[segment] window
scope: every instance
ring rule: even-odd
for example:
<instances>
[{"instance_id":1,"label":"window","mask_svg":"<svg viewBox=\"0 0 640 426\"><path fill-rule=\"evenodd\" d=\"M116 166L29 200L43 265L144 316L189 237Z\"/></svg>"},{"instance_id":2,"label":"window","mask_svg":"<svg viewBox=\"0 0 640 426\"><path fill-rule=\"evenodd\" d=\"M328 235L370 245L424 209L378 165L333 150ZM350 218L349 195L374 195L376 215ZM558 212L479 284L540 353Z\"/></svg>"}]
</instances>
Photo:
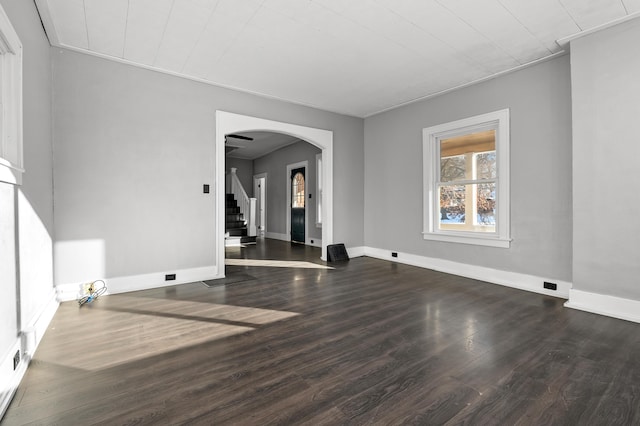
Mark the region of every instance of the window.
<instances>
[{"instance_id":1,"label":"window","mask_svg":"<svg viewBox=\"0 0 640 426\"><path fill-rule=\"evenodd\" d=\"M322 227L322 154L317 154L316 157L316 204L316 227Z\"/></svg>"},{"instance_id":2,"label":"window","mask_svg":"<svg viewBox=\"0 0 640 426\"><path fill-rule=\"evenodd\" d=\"M510 243L509 228L509 109L494 112L423 129L424 177L424 226L423 235L425 239L508 248Z\"/></svg>"},{"instance_id":3,"label":"window","mask_svg":"<svg viewBox=\"0 0 640 426\"><path fill-rule=\"evenodd\" d=\"M0 181L20 185L23 171L22 136L22 45L4 10L0 6Z\"/></svg>"},{"instance_id":4,"label":"window","mask_svg":"<svg viewBox=\"0 0 640 426\"><path fill-rule=\"evenodd\" d=\"M292 200L292 208L305 208L305 181L303 173L298 172L294 175L293 180L293 185L292 189L293 193Z\"/></svg>"}]
</instances>

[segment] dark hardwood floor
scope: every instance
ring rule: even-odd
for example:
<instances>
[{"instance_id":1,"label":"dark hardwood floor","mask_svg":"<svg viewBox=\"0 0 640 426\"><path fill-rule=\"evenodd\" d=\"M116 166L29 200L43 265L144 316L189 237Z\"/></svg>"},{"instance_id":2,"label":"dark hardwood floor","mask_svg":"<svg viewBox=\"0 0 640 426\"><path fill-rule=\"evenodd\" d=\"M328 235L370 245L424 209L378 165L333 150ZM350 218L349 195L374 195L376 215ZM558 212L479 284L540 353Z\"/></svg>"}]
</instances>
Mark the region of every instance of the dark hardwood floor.
<instances>
[{"instance_id":1,"label":"dark hardwood floor","mask_svg":"<svg viewBox=\"0 0 640 426\"><path fill-rule=\"evenodd\" d=\"M246 272L256 279L212 288L196 283L104 297L80 309L75 302L61 304L2 423L7 425L22 424L239 424L321 424L640 425L640 325L564 308L562 300L405 265L363 257L326 269L261 266L228 266L229 270ZM228 258L286 258L321 265L318 250L270 240L268 244L229 251Z\"/></svg>"}]
</instances>

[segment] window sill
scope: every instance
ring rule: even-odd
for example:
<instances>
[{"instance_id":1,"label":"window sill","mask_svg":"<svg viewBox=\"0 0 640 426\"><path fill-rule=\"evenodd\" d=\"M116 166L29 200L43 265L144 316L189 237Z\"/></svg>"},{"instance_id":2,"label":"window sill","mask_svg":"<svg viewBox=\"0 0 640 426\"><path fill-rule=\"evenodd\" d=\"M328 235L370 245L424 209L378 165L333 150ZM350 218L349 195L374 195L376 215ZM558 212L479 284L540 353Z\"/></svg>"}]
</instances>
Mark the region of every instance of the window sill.
<instances>
[{"instance_id":1,"label":"window sill","mask_svg":"<svg viewBox=\"0 0 640 426\"><path fill-rule=\"evenodd\" d=\"M16 185L22 185L22 177L24 170L20 168L16 167L6 160L0 158L0 182Z\"/></svg>"},{"instance_id":2,"label":"window sill","mask_svg":"<svg viewBox=\"0 0 640 426\"><path fill-rule=\"evenodd\" d=\"M507 238L501 238L493 236L473 235L464 234L456 235L439 233L423 232L423 238L426 240L440 241L444 242L457 243L492 247L503 248L509 248L510 246L511 239Z\"/></svg>"}]
</instances>

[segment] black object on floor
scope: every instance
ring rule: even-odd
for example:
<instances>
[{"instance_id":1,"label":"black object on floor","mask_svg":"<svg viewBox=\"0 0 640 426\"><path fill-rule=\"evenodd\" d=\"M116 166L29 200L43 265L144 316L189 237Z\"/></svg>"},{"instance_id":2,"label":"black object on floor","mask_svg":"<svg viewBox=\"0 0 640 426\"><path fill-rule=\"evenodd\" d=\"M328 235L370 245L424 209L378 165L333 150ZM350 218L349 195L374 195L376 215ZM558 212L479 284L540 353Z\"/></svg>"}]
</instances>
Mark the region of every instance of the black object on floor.
<instances>
[{"instance_id":1,"label":"black object on floor","mask_svg":"<svg viewBox=\"0 0 640 426\"><path fill-rule=\"evenodd\" d=\"M255 280L256 278L250 275L243 273L230 273L224 278L202 281L205 286L210 287L217 287L217 286L234 284L251 281Z\"/></svg>"},{"instance_id":2,"label":"black object on floor","mask_svg":"<svg viewBox=\"0 0 640 426\"><path fill-rule=\"evenodd\" d=\"M333 244L327 246L327 258L328 262L341 261L348 261L349 257L344 244L340 243L341 244Z\"/></svg>"}]
</instances>

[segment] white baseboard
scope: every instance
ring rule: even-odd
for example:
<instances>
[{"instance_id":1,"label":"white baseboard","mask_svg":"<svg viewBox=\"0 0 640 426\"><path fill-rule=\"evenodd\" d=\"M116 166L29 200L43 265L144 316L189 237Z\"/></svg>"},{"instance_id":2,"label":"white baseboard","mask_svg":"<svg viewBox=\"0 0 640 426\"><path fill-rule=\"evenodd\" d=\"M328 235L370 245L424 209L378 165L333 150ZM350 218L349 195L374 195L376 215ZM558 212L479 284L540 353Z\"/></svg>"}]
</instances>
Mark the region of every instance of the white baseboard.
<instances>
[{"instance_id":1,"label":"white baseboard","mask_svg":"<svg viewBox=\"0 0 640 426\"><path fill-rule=\"evenodd\" d=\"M59 306L56 292L52 291L47 303L42 309L22 330L22 347L25 354L31 359L49 326Z\"/></svg>"},{"instance_id":2,"label":"white baseboard","mask_svg":"<svg viewBox=\"0 0 640 426\"><path fill-rule=\"evenodd\" d=\"M198 281L215 279L224 277L224 274L219 274L217 266L209 266L205 267L177 270L165 271L154 273L120 277L106 278L100 278L106 283L108 290L107 294L113 294L129 292L169 286L188 283ZM78 296L83 283L69 283L56 285L58 300L65 301L76 300ZM165 281L165 274L176 274L176 280Z\"/></svg>"},{"instance_id":3,"label":"white baseboard","mask_svg":"<svg viewBox=\"0 0 640 426\"><path fill-rule=\"evenodd\" d=\"M306 238L306 245L321 248L322 246L322 242L321 238Z\"/></svg>"},{"instance_id":4,"label":"white baseboard","mask_svg":"<svg viewBox=\"0 0 640 426\"><path fill-rule=\"evenodd\" d=\"M277 233L273 232L265 232L265 238L272 239L289 242L291 241L290 236L286 234ZM306 237L305 241L305 245L317 247L322 247L322 238L316 238ZM313 242L310 241L313 240Z\"/></svg>"},{"instance_id":5,"label":"white baseboard","mask_svg":"<svg viewBox=\"0 0 640 426\"><path fill-rule=\"evenodd\" d=\"M562 298L568 298L572 283L566 281L506 271L434 258L415 255L407 253L397 252L398 257L392 257L392 251L369 247L363 247L366 256L397 262L456 275L488 282L514 288ZM556 283L558 287L556 291L543 288L544 281Z\"/></svg>"},{"instance_id":6,"label":"white baseboard","mask_svg":"<svg viewBox=\"0 0 640 426\"><path fill-rule=\"evenodd\" d=\"M358 247L347 247L347 252L350 258L365 256L365 248L364 246L360 246Z\"/></svg>"},{"instance_id":7,"label":"white baseboard","mask_svg":"<svg viewBox=\"0 0 640 426\"><path fill-rule=\"evenodd\" d=\"M17 338L10 347L9 350L0 361L0 420L3 417L20 383L26 372L28 363L28 359L22 359L16 370L13 370L13 358L18 349L22 355L21 346L21 339Z\"/></svg>"},{"instance_id":8,"label":"white baseboard","mask_svg":"<svg viewBox=\"0 0 640 426\"><path fill-rule=\"evenodd\" d=\"M565 307L616 318L633 322L640 323L640 301L578 290L570 289L569 300L565 303Z\"/></svg>"},{"instance_id":9,"label":"white baseboard","mask_svg":"<svg viewBox=\"0 0 640 426\"><path fill-rule=\"evenodd\" d=\"M17 389L27 370L29 364L37 347L49 326L59 306L55 292L52 292L50 299L40 312L39 312L21 332L21 336L14 341L10 348L8 353L0 361L0 420L3 417ZM15 370L13 370L13 358L17 351L20 351L20 362Z\"/></svg>"},{"instance_id":10,"label":"white baseboard","mask_svg":"<svg viewBox=\"0 0 640 426\"><path fill-rule=\"evenodd\" d=\"M266 232L265 235L266 238L290 242L290 236L286 234L277 233L271 232Z\"/></svg>"}]
</instances>

